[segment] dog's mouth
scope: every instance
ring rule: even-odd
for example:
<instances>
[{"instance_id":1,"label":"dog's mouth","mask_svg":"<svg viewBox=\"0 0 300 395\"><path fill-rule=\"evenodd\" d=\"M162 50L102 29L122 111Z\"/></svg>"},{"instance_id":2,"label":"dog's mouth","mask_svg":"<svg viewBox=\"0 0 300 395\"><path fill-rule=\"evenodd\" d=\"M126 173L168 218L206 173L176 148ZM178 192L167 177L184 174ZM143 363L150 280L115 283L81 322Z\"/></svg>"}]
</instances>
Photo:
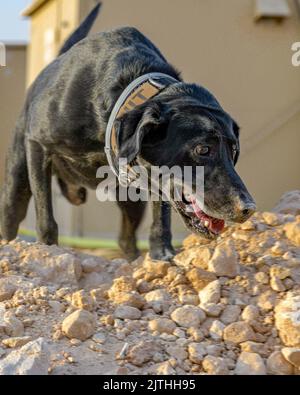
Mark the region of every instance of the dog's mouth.
<instances>
[{"instance_id":1,"label":"dog's mouth","mask_svg":"<svg viewBox=\"0 0 300 395\"><path fill-rule=\"evenodd\" d=\"M214 239L221 234L225 227L225 220L213 217L204 212L199 206L195 197L192 195L187 196L183 194L181 201L175 202L175 207L176 209L182 217L186 225L190 230L194 232L202 235L210 239Z\"/></svg>"}]
</instances>

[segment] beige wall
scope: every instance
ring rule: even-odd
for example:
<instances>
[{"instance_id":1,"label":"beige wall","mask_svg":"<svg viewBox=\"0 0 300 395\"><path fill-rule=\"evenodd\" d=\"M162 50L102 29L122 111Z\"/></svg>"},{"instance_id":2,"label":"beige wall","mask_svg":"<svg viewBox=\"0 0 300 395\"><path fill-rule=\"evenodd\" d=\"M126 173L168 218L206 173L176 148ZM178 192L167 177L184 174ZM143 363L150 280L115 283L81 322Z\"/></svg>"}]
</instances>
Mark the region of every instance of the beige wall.
<instances>
[{"instance_id":1,"label":"beige wall","mask_svg":"<svg viewBox=\"0 0 300 395\"><path fill-rule=\"evenodd\" d=\"M11 138L12 132L16 122L17 117L22 107L24 99L25 87L26 55L26 45L6 45L7 57L7 67L0 67L0 108L1 130L0 134L1 138L0 143L0 188L3 181L5 156L7 148Z\"/></svg>"},{"instance_id":2,"label":"beige wall","mask_svg":"<svg viewBox=\"0 0 300 395\"><path fill-rule=\"evenodd\" d=\"M69 36L78 25L79 17L79 0L49 0L35 11L31 18L31 38L29 48L29 53L27 67L27 85L31 84L42 69L56 57L56 55L65 39Z\"/></svg>"},{"instance_id":3,"label":"beige wall","mask_svg":"<svg viewBox=\"0 0 300 395\"><path fill-rule=\"evenodd\" d=\"M293 0L289 0L292 16L281 24L271 21L254 22L254 0L150 0L103 0L103 6L93 32L101 31L124 25L135 26L148 36L174 65L181 70L185 81L202 84L213 92L222 104L237 120L241 127L242 156L238 166L240 173L257 201L259 209L271 209L282 193L289 189L300 189L300 151L300 68L293 67L291 63L291 44L300 39L300 19L296 12ZM56 52L65 36L62 32L68 25L69 31L77 24L79 19L83 19L95 4L95 0L61 0L49 0L33 17L33 47L36 48L30 57L29 80L35 76L42 66L43 40L46 27L56 26L57 31L55 48ZM88 205L81 208L69 208L67 216L72 233L88 235L112 235L119 221L117 209L112 209L110 204L98 204L91 191L92 198ZM178 236L184 231L180 221L176 220L175 232ZM146 233L149 222L149 217L141 232ZM55 205L65 207L58 196ZM58 6L61 11L57 14Z\"/></svg>"},{"instance_id":4,"label":"beige wall","mask_svg":"<svg viewBox=\"0 0 300 395\"><path fill-rule=\"evenodd\" d=\"M284 192L295 189L300 189L300 111L282 126L278 128L270 137L265 139L244 155L238 166L240 172L244 177L250 190L253 191L261 207L268 209L274 207Z\"/></svg>"}]
</instances>

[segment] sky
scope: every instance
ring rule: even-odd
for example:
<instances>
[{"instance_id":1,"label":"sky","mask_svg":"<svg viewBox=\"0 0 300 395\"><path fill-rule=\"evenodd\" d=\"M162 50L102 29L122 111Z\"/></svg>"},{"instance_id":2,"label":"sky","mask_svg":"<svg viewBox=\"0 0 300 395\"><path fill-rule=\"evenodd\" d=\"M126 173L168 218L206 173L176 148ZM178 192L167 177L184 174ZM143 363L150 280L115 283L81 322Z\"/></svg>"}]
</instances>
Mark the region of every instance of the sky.
<instances>
[{"instance_id":1,"label":"sky","mask_svg":"<svg viewBox=\"0 0 300 395\"><path fill-rule=\"evenodd\" d=\"M24 10L33 0L0 0L0 41L29 41L29 25L28 20L20 16L22 10Z\"/></svg>"}]
</instances>

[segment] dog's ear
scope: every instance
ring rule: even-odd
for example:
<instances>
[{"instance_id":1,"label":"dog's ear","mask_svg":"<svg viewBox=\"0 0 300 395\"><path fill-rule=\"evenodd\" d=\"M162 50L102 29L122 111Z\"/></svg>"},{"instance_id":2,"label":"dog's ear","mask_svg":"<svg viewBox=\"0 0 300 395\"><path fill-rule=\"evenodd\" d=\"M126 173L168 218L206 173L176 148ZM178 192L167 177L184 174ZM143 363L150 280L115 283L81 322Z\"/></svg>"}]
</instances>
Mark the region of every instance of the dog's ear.
<instances>
[{"instance_id":1,"label":"dog's ear","mask_svg":"<svg viewBox=\"0 0 300 395\"><path fill-rule=\"evenodd\" d=\"M236 153L234 159L234 165L236 165L238 161L240 153L240 146L239 142L240 128L238 124L233 120L233 131L237 139L237 148Z\"/></svg>"},{"instance_id":2,"label":"dog's ear","mask_svg":"<svg viewBox=\"0 0 300 395\"><path fill-rule=\"evenodd\" d=\"M138 109L124 115L119 121L118 139L119 153L119 158L126 158L128 163L131 163L141 152L142 146L153 146L166 138L167 122L165 113L161 105L153 103L143 108Z\"/></svg>"}]
</instances>

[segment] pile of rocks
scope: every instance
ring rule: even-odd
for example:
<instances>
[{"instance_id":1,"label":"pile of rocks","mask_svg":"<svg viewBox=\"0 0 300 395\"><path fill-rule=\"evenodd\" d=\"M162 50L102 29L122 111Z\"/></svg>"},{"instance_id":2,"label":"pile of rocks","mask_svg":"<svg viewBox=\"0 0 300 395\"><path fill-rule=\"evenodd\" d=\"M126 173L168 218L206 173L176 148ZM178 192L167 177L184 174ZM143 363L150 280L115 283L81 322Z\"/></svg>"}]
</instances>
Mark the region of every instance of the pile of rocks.
<instances>
[{"instance_id":1,"label":"pile of rocks","mask_svg":"<svg viewBox=\"0 0 300 395\"><path fill-rule=\"evenodd\" d=\"M285 194L274 212L256 213L247 223L227 229L217 241L209 242L194 235L188 237L172 263L153 261L147 256L130 263L123 259L108 260L68 249L26 243L21 241L0 244L0 374L157 374L277 375L300 375L300 192Z\"/></svg>"}]
</instances>

